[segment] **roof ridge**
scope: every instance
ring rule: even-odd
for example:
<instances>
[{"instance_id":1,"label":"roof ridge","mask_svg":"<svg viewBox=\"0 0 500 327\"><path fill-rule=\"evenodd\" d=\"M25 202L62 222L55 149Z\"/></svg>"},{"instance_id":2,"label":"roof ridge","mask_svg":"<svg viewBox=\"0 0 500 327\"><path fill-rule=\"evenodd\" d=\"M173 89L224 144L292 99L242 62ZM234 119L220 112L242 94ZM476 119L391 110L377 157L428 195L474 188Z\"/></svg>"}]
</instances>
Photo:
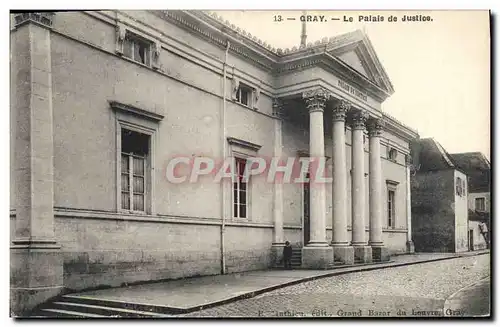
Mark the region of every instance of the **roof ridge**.
<instances>
[{"instance_id":1,"label":"roof ridge","mask_svg":"<svg viewBox=\"0 0 500 327\"><path fill-rule=\"evenodd\" d=\"M440 143L433 138L431 138L431 139L436 146L447 163L452 167L456 168L456 166L453 161L450 157L448 153Z\"/></svg>"}]
</instances>

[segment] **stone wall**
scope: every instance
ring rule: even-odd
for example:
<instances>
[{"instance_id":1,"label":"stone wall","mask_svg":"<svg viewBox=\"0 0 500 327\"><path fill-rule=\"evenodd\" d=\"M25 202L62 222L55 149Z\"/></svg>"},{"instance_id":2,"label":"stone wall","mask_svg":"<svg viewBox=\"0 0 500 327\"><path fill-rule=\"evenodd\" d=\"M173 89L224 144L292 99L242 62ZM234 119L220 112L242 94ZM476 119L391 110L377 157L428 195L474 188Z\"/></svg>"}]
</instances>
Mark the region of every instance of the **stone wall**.
<instances>
[{"instance_id":1,"label":"stone wall","mask_svg":"<svg viewBox=\"0 0 500 327\"><path fill-rule=\"evenodd\" d=\"M439 171L419 172L413 178L411 187L412 199L412 237L415 247L416 252L455 252L455 203L454 170L441 170Z\"/></svg>"}]
</instances>

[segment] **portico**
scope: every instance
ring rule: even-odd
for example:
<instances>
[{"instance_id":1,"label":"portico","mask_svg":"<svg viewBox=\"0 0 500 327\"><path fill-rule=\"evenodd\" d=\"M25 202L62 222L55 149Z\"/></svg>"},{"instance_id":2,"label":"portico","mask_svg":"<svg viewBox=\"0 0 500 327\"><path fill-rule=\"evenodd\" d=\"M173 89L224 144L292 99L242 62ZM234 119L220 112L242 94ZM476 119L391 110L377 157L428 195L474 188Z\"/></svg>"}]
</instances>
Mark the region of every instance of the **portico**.
<instances>
[{"instance_id":1,"label":"portico","mask_svg":"<svg viewBox=\"0 0 500 327\"><path fill-rule=\"evenodd\" d=\"M334 264L368 263L374 261L387 261L389 257L382 238L383 212L383 185L380 143L383 126L382 117L356 105L327 89L322 87L316 87L300 93L304 110L307 110L309 117L309 151L310 169L317 166L321 161L326 162L325 153L325 136L324 115L328 110L332 116L331 151L332 155L330 180L325 183L323 179L314 178L314 172L310 173L309 200L309 228L303 230L310 233L302 249L302 267L319 269ZM274 234L283 237L283 203L275 203L274 219L275 217ZM351 168L349 171L347 163L346 126L351 130ZM369 165L365 168L365 131L369 132ZM326 196L325 189L331 187L331 213L327 216L326 209ZM287 111L286 100L275 100L275 111ZM352 231L348 230L348 203L351 203ZM332 233L331 241L327 240L327 220L331 219ZM369 210L365 210L366 190L369 190ZM280 123L275 131L281 143ZM281 194L281 185L275 185L275 194ZM351 195L348 199L348 182L349 178L351 182ZM276 114L275 119L282 121L283 115ZM366 237L365 228L368 222L369 237ZM283 201L280 196L276 196L275 201Z\"/></svg>"}]
</instances>

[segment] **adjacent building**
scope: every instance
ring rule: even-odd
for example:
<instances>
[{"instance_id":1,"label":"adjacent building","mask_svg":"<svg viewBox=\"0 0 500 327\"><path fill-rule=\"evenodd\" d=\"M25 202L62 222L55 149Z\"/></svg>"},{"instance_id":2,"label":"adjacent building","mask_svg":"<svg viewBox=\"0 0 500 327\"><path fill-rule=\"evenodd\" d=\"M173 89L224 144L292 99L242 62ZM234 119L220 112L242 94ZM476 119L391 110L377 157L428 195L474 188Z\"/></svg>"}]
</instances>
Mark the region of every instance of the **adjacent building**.
<instances>
[{"instance_id":1,"label":"adjacent building","mask_svg":"<svg viewBox=\"0 0 500 327\"><path fill-rule=\"evenodd\" d=\"M412 237L414 242L416 252L463 252L469 250L468 235L469 231L468 218L468 190L466 173L455 164L450 156L439 142L431 138L424 138L415 141L412 145L412 156L415 169L411 182Z\"/></svg>"},{"instance_id":2,"label":"adjacent building","mask_svg":"<svg viewBox=\"0 0 500 327\"><path fill-rule=\"evenodd\" d=\"M84 12L28 13L11 15L11 277L11 309L14 315L63 292L153 280L266 269L278 262L285 239L301 248L302 268L326 268L333 264L387 260L390 255L412 251L411 235L422 241L423 226L411 231L409 145L418 135L416 131L383 112L380 105L395 91L367 35L360 30L287 49L277 49L215 15L199 11L88 11ZM325 174L333 180L327 183L269 183L262 175L246 180L240 178L248 160L255 158L309 158L318 163L326 160ZM170 164L179 157L225 159L231 157L236 159L235 177L216 184L207 174L195 182L174 183L167 178ZM450 199L447 207L440 208L453 225L458 242L443 243L441 248L462 251L466 246L466 194L454 192L466 177L459 170L450 168L442 177L442 196ZM301 164L299 171L302 177L311 172ZM426 210L415 208L412 216ZM418 183L430 182L430 175Z\"/></svg>"},{"instance_id":3,"label":"adjacent building","mask_svg":"<svg viewBox=\"0 0 500 327\"><path fill-rule=\"evenodd\" d=\"M469 230L469 246L471 250L483 249L489 247L491 219L490 211L491 205L491 166L489 161L481 152L471 152L467 153L449 154L458 168L467 173L468 179L468 208Z\"/></svg>"}]
</instances>

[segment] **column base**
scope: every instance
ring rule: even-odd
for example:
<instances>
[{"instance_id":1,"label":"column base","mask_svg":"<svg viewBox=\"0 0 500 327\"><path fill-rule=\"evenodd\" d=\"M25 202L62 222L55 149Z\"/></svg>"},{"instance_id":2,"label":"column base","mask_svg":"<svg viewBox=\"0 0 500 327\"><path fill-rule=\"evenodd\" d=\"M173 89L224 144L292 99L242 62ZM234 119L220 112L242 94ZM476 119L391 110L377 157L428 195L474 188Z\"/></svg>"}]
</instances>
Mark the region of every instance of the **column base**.
<instances>
[{"instance_id":1,"label":"column base","mask_svg":"<svg viewBox=\"0 0 500 327\"><path fill-rule=\"evenodd\" d=\"M369 246L353 246L354 250L354 258L355 262L364 263L368 263L372 262L372 248Z\"/></svg>"},{"instance_id":2,"label":"column base","mask_svg":"<svg viewBox=\"0 0 500 327\"><path fill-rule=\"evenodd\" d=\"M339 262L346 265L350 265L354 264L354 248L351 246L333 246L333 256L334 262Z\"/></svg>"},{"instance_id":3,"label":"column base","mask_svg":"<svg viewBox=\"0 0 500 327\"><path fill-rule=\"evenodd\" d=\"M407 241L406 243L406 247L407 253L411 253L411 254L415 253L415 249L413 241Z\"/></svg>"},{"instance_id":4,"label":"column base","mask_svg":"<svg viewBox=\"0 0 500 327\"><path fill-rule=\"evenodd\" d=\"M272 267L279 266L282 262L283 257L283 253L284 243L273 243L271 249L271 265Z\"/></svg>"},{"instance_id":5,"label":"column base","mask_svg":"<svg viewBox=\"0 0 500 327\"><path fill-rule=\"evenodd\" d=\"M33 309L38 305L60 294L63 290L63 262L59 247L55 244L39 245L15 245L11 247L10 252L10 316L15 317L24 317Z\"/></svg>"},{"instance_id":6,"label":"column base","mask_svg":"<svg viewBox=\"0 0 500 327\"><path fill-rule=\"evenodd\" d=\"M324 269L333 264L333 250L330 246L322 247L310 246L306 246L302 248L302 268L313 269Z\"/></svg>"},{"instance_id":7,"label":"column base","mask_svg":"<svg viewBox=\"0 0 500 327\"><path fill-rule=\"evenodd\" d=\"M385 262L390 260L390 258L387 247L383 246L372 246L372 257L373 261L380 262Z\"/></svg>"}]
</instances>

